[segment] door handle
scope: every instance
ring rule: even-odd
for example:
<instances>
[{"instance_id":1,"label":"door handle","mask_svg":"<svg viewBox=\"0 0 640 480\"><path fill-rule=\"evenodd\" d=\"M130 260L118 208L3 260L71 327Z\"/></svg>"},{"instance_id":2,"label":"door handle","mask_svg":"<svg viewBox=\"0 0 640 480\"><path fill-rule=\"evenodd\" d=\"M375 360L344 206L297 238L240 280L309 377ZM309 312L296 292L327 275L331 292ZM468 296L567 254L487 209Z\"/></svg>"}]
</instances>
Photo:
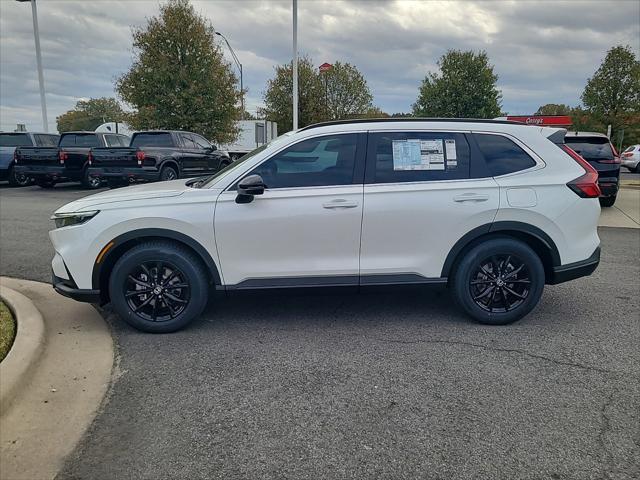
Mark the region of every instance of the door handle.
<instances>
[{"instance_id":1,"label":"door handle","mask_svg":"<svg viewBox=\"0 0 640 480\"><path fill-rule=\"evenodd\" d=\"M489 200L489 195L482 194L468 193L467 193L453 197L454 202L481 202Z\"/></svg>"},{"instance_id":2,"label":"door handle","mask_svg":"<svg viewBox=\"0 0 640 480\"><path fill-rule=\"evenodd\" d=\"M348 201L344 199L337 199L330 202L324 203L322 204L323 208L328 209L346 209L358 207L358 203Z\"/></svg>"}]
</instances>

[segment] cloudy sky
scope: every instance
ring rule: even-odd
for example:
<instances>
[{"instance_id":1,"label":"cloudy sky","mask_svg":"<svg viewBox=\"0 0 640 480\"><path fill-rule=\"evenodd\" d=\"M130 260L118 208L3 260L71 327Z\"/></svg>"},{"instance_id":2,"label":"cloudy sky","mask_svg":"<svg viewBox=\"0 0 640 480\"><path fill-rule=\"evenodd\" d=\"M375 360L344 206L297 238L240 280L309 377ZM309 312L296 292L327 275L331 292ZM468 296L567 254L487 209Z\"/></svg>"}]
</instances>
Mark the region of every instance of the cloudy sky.
<instances>
[{"instance_id":1,"label":"cloudy sky","mask_svg":"<svg viewBox=\"0 0 640 480\"><path fill-rule=\"evenodd\" d=\"M509 1L367 1L299 0L299 51L310 55L317 65L338 60L353 63L364 73L374 96L374 103L387 112L409 111L426 72L435 69L437 59L449 48L486 50L499 77L498 83L503 95L503 110L513 114L534 112L543 103L577 104L587 78L591 76L610 47L617 44L628 44L640 55L640 2L635 0ZM113 95L113 80L128 68L131 62L131 26L144 24L146 18L158 14L159 2L155 0L108 1L104 0L38 0L38 7L49 122L55 129L55 117L72 107L78 99ZM230 41L243 65L248 111L254 111L259 106L267 79L273 75L274 66L291 60L291 1L193 1L192 2ZM26 123L29 129L42 129L30 5L10 0L0 0L0 130L12 130L17 123Z\"/></svg>"}]
</instances>

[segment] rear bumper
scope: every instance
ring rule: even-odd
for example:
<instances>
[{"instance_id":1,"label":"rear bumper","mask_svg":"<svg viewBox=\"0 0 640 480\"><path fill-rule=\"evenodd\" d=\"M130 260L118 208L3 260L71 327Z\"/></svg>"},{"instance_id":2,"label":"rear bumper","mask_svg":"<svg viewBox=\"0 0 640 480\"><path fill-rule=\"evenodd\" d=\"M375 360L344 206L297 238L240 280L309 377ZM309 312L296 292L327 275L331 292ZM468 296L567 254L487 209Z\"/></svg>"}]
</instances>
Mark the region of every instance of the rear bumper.
<instances>
[{"instance_id":1,"label":"rear bumper","mask_svg":"<svg viewBox=\"0 0 640 480\"><path fill-rule=\"evenodd\" d=\"M588 259L565 265L553 267L553 270L551 279L548 283L553 285L566 282L572 280L582 277L591 275L595 271L599 264L600 260L601 248L597 247L593 254Z\"/></svg>"},{"instance_id":2,"label":"rear bumper","mask_svg":"<svg viewBox=\"0 0 640 480\"><path fill-rule=\"evenodd\" d=\"M621 163L621 165L625 166L627 168L632 169L636 168L636 167L640 161L640 160L632 158L627 158L629 159L623 159Z\"/></svg>"},{"instance_id":3,"label":"rear bumper","mask_svg":"<svg viewBox=\"0 0 640 480\"><path fill-rule=\"evenodd\" d=\"M64 166L54 166L22 165L17 165L14 167L16 173L38 178L48 178L52 179L65 178L70 178L70 172L67 171Z\"/></svg>"},{"instance_id":4,"label":"rear bumper","mask_svg":"<svg viewBox=\"0 0 640 480\"><path fill-rule=\"evenodd\" d=\"M160 172L156 170L147 170L142 168L130 167L89 167L89 175L95 177L107 179L117 179L153 181L159 180L160 176Z\"/></svg>"},{"instance_id":5,"label":"rear bumper","mask_svg":"<svg viewBox=\"0 0 640 480\"><path fill-rule=\"evenodd\" d=\"M54 289L60 294L64 296L75 300L81 302L100 304L101 302L100 290L78 289L73 280L67 280L57 277L52 271L52 284Z\"/></svg>"}]
</instances>

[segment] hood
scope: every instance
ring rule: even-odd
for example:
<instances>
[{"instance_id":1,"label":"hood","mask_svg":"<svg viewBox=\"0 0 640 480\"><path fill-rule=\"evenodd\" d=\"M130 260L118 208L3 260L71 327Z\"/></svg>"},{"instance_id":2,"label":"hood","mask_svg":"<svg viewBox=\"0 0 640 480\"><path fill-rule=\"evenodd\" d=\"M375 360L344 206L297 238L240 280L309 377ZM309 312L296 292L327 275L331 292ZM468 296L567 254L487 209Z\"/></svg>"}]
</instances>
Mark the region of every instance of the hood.
<instances>
[{"instance_id":1,"label":"hood","mask_svg":"<svg viewBox=\"0 0 640 480\"><path fill-rule=\"evenodd\" d=\"M95 209L108 204L139 200L172 197L178 196L191 189L185 184L190 180L186 179L181 179L173 181L150 183L126 187L110 190L78 199L59 208L56 213L78 212L79 211Z\"/></svg>"}]
</instances>

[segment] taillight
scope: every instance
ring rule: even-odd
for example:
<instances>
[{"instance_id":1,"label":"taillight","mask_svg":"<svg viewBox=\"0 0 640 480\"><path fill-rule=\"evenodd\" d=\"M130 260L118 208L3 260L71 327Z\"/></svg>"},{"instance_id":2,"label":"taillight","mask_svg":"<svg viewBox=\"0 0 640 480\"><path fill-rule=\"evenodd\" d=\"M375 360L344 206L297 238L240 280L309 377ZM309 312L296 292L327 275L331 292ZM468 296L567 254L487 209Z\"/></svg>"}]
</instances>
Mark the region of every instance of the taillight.
<instances>
[{"instance_id":1,"label":"taillight","mask_svg":"<svg viewBox=\"0 0 640 480\"><path fill-rule=\"evenodd\" d=\"M146 156L144 151L137 151L136 154L137 162L139 166L141 166Z\"/></svg>"},{"instance_id":2,"label":"taillight","mask_svg":"<svg viewBox=\"0 0 640 480\"><path fill-rule=\"evenodd\" d=\"M59 151L59 158L60 164L64 165L65 161L68 159L68 155L67 152L63 151Z\"/></svg>"},{"instance_id":3,"label":"taillight","mask_svg":"<svg viewBox=\"0 0 640 480\"><path fill-rule=\"evenodd\" d=\"M93 157L92 153L90 152L92 151L89 151L88 156L88 165L92 165Z\"/></svg>"},{"instance_id":4,"label":"taillight","mask_svg":"<svg viewBox=\"0 0 640 480\"><path fill-rule=\"evenodd\" d=\"M18 163L18 159L17 152L18 151L14 150L13 155L13 160L14 164L17 164Z\"/></svg>"},{"instance_id":5,"label":"taillight","mask_svg":"<svg viewBox=\"0 0 640 480\"><path fill-rule=\"evenodd\" d=\"M597 182L598 180L598 173L591 165L572 149L566 145L561 145L561 148L569 155L585 170L585 174L567 183L567 186L579 196L583 198L596 198L600 196L601 192Z\"/></svg>"}]
</instances>

